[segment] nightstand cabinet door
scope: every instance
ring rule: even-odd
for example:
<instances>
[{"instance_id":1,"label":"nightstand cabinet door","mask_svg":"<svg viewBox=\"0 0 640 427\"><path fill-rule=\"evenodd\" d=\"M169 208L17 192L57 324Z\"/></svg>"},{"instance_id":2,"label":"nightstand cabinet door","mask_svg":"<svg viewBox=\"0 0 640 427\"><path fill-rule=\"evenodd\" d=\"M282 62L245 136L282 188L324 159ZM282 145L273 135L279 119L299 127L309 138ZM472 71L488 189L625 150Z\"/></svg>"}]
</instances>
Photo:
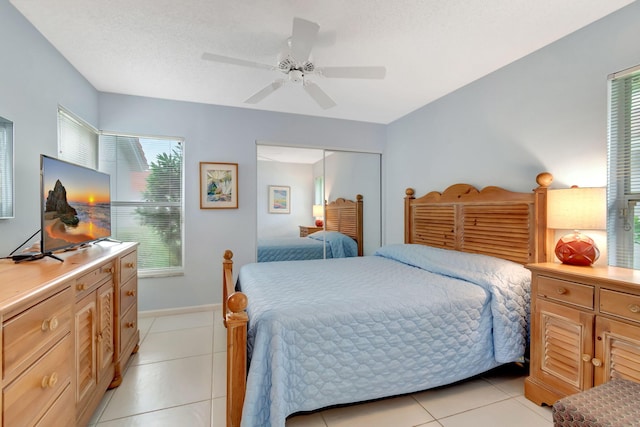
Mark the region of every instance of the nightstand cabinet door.
<instances>
[{"instance_id":1,"label":"nightstand cabinet door","mask_svg":"<svg viewBox=\"0 0 640 427\"><path fill-rule=\"evenodd\" d=\"M597 361L595 371L595 386L606 382L613 378L623 378L640 382L640 330L637 326L602 317L598 317L596 321L596 330L595 353Z\"/></svg>"},{"instance_id":2,"label":"nightstand cabinet door","mask_svg":"<svg viewBox=\"0 0 640 427\"><path fill-rule=\"evenodd\" d=\"M577 393L592 383L593 367L591 361L593 353L593 332L594 314L578 310L544 300L538 300L536 304L535 313L536 326L532 331L533 350L531 364L532 375L553 388L567 394Z\"/></svg>"}]
</instances>

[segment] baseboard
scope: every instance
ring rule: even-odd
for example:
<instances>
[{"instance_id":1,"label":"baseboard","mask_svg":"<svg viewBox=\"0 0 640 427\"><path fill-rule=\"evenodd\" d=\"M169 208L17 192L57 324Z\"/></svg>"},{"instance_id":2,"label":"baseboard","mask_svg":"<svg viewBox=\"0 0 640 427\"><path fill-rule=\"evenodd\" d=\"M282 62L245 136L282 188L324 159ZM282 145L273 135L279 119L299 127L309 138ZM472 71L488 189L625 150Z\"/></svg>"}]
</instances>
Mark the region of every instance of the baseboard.
<instances>
[{"instance_id":1,"label":"baseboard","mask_svg":"<svg viewBox=\"0 0 640 427\"><path fill-rule=\"evenodd\" d=\"M219 302L218 304L211 304L196 306L183 307L163 309L142 311L139 311L138 316L140 318L156 317L161 316L183 314L199 312L206 311L216 311L222 310L222 306Z\"/></svg>"}]
</instances>

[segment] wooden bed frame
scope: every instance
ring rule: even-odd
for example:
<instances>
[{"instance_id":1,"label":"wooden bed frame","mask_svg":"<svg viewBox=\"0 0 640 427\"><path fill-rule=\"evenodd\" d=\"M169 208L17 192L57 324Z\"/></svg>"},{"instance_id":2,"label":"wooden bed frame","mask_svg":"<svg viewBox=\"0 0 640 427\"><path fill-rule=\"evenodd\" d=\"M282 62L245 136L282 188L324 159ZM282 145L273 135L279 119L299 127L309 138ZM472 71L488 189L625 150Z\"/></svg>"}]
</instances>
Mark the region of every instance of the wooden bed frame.
<instances>
[{"instance_id":1,"label":"wooden bed frame","mask_svg":"<svg viewBox=\"0 0 640 427\"><path fill-rule=\"evenodd\" d=\"M416 199L413 189L407 189L405 200L405 242L489 255L514 261L519 263L542 262L547 260L546 199L547 188L553 179L550 173L541 173L535 178L539 186L530 193L516 193L497 187L487 187L480 191L467 184L458 184L451 186L441 193L433 192ZM223 317L227 332L227 427L239 427L246 388L247 370L247 297L241 292L236 292L233 277L232 251L227 250L224 255L223 266ZM339 198L335 203L339 205L346 203ZM327 225L331 221L327 211Z\"/></svg>"},{"instance_id":2,"label":"wooden bed frame","mask_svg":"<svg viewBox=\"0 0 640 427\"><path fill-rule=\"evenodd\" d=\"M347 200L343 198L339 198L334 201L329 203L325 203L325 229L328 231L337 231L350 237L356 241L358 250L358 256L363 256L363 196L358 194L355 201Z\"/></svg>"}]
</instances>

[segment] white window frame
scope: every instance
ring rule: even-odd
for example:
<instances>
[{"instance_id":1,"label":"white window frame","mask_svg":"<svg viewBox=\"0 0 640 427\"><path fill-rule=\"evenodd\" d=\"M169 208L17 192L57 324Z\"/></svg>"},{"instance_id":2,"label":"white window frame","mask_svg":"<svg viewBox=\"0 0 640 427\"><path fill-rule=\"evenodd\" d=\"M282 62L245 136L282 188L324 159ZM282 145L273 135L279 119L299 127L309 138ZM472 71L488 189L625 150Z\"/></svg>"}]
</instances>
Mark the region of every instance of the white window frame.
<instances>
[{"instance_id":1,"label":"white window frame","mask_svg":"<svg viewBox=\"0 0 640 427\"><path fill-rule=\"evenodd\" d=\"M608 265L630 268L640 268L640 243L635 242L635 230L639 217L634 214L637 210L636 206L640 201L640 65L608 75L608 192L607 241L609 258Z\"/></svg>"}]
</instances>

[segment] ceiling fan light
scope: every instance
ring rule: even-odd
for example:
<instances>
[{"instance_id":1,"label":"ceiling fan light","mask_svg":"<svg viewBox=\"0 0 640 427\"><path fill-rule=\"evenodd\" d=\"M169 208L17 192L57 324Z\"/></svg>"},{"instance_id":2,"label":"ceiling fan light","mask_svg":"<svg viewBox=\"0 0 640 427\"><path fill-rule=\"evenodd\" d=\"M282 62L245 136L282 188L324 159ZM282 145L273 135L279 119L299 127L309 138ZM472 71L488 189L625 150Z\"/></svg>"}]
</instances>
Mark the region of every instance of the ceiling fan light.
<instances>
[{"instance_id":1,"label":"ceiling fan light","mask_svg":"<svg viewBox=\"0 0 640 427\"><path fill-rule=\"evenodd\" d=\"M290 81L295 83L299 83L303 82L303 80L304 74L302 70L294 69L289 72L289 77Z\"/></svg>"}]
</instances>

